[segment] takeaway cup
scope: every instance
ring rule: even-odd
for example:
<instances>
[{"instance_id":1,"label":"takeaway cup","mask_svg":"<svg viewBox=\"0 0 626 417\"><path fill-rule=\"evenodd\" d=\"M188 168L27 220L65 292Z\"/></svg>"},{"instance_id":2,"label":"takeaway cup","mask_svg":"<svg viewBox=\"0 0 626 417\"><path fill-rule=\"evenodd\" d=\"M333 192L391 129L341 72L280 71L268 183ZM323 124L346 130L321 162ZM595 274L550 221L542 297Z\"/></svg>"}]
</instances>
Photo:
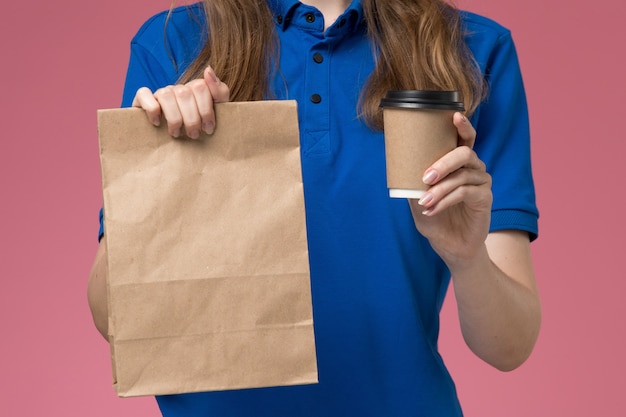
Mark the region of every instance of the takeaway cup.
<instances>
[{"instance_id":1,"label":"takeaway cup","mask_svg":"<svg viewBox=\"0 0 626 417\"><path fill-rule=\"evenodd\" d=\"M457 146L458 134L453 122L453 113L465 110L458 91L401 90L403 91L389 91L380 104L383 111L387 183L390 197L420 199L428 187L422 180L425 170L442 156Z\"/></svg>"}]
</instances>

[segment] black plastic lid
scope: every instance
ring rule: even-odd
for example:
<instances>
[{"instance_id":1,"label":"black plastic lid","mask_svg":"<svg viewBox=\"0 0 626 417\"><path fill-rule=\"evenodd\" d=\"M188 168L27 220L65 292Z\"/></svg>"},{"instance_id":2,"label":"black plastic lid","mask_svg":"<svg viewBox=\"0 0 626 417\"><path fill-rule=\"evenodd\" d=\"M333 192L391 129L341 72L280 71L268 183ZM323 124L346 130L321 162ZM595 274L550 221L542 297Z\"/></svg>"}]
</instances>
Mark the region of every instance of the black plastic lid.
<instances>
[{"instance_id":1,"label":"black plastic lid","mask_svg":"<svg viewBox=\"0 0 626 417\"><path fill-rule=\"evenodd\" d=\"M460 95L458 91L439 91L417 90L401 90L399 91L389 91L385 98L381 99L380 107L412 108L413 109L429 109L452 110L465 111L463 102L460 99Z\"/></svg>"}]
</instances>

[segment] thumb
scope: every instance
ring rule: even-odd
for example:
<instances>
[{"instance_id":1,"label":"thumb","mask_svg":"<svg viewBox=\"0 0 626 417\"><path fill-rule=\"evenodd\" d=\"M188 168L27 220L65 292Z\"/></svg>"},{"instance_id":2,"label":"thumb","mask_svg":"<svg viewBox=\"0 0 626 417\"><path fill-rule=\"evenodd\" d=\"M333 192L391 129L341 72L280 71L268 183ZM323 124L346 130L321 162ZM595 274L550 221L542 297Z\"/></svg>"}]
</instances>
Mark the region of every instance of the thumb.
<instances>
[{"instance_id":1,"label":"thumb","mask_svg":"<svg viewBox=\"0 0 626 417\"><path fill-rule=\"evenodd\" d=\"M207 66L205 70L203 75L212 97L214 103L227 102L229 101L230 90L228 86L224 83L220 81L215 72L211 66Z\"/></svg>"},{"instance_id":2,"label":"thumb","mask_svg":"<svg viewBox=\"0 0 626 417\"><path fill-rule=\"evenodd\" d=\"M476 132L474 128L468 118L460 112L456 112L453 117L453 122L458 132L458 146L467 146L471 148L473 147L476 137Z\"/></svg>"}]
</instances>

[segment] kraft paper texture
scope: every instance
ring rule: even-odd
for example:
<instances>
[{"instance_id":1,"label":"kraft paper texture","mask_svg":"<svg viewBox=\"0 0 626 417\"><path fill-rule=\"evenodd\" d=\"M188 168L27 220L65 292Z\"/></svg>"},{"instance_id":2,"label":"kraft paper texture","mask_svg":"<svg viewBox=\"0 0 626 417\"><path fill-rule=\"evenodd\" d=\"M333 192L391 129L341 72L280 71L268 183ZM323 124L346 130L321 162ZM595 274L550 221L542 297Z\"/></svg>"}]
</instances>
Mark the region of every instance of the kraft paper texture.
<instances>
[{"instance_id":1,"label":"kraft paper texture","mask_svg":"<svg viewBox=\"0 0 626 417\"><path fill-rule=\"evenodd\" d=\"M393 189L428 190L428 186L422 182L425 170L444 155L457 147L458 139L458 134L452 120L454 111L441 110L385 108L383 112L384 125L387 179L388 188Z\"/></svg>"},{"instance_id":2,"label":"kraft paper texture","mask_svg":"<svg viewBox=\"0 0 626 417\"><path fill-rule=\"evenodd\" d=\"M216 104L217 127L213 135L204 135L198 140L170 138L165 126L153 127L141 109L98 110L98 121L108 263L109 328L115 390L119 396L140 396L315 383L317 377L296 102L292 101L260 101Z\"/></svg>"}]
</instances>

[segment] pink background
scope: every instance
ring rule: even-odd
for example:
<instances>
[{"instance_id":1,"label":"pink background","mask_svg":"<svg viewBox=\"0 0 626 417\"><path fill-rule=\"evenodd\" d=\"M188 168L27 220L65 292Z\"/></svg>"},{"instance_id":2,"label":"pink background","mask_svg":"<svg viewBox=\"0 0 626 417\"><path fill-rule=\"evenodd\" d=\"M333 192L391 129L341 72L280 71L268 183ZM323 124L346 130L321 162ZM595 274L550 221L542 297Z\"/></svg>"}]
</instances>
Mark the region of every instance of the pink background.
<instances>
[{"instance_id":1,"label":"pink background","mask_svg":"<svg viewBox=\"0 0 626 417\"><path fill-rule=\"evenodd\" d=\"M95 109L119 106L130 38L146 18L169 5L169 1L35 1L7 2L0 16L1 87L0 190L0 379L0 413L9 416L158 416L153 398L118 399L112 390L108 348L92 326L85 295L88 274L97 244L97 213L101 204ZM504 375L475 359L462 342L451 296L444 309L441 346L453 375L467 416L560 416L623 415L623 376L626 371L625 325L626 312L623 258L624 243L623 130L626 90L624 56L626 3L622 0L570 1L544 1L458 0L459 6L488 15L511 29L517 44L530 103L534 165L541 215L539 240L532 245L544 309L543 327L535 352L522 368Z\"/></svg>"}]
</instances>

